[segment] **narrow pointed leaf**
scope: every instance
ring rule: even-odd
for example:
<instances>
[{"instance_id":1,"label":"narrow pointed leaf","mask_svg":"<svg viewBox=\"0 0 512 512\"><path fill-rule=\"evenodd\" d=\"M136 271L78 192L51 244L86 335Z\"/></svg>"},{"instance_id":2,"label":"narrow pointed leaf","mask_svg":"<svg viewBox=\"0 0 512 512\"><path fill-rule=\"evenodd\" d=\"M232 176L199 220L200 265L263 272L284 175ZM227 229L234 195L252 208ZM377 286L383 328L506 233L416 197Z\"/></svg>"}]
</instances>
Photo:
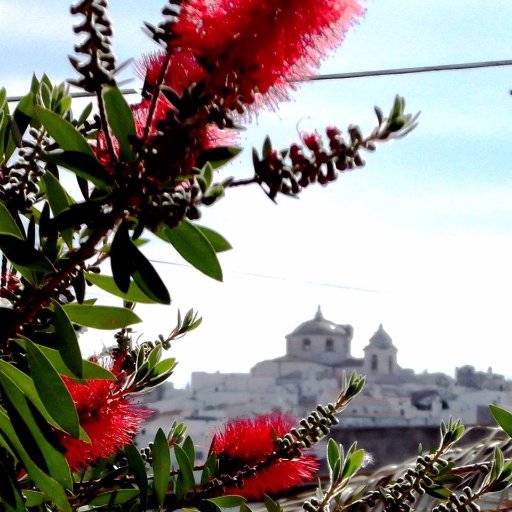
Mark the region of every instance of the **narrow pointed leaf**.
<instances>
[{"instance_id":1,"label":"narrow pointed leaf","mask_svg":"<svg viewBox=\"0 0 512 512\"><path fill-rule=\"evenodd\" d=\"M187 436L182 446L183 450L186 454L192 466L193 467L195 463L195 451L194 444L191 437Z\"/></svg>"},{"instance_id":2,"label":"narrow pointed leaf","mask_svg":"<svg viewBox=\"0 0 512 512\"><path fill-rule=\"evenodd\" d=\"M57 142L61 149L68 151L74 151L95 157L91 147L83 135L70 123L57 114L40 106L36 105L34 108L37 117L51 137Z\"/></svg>"},{"instance_id":3,"label":"narrow pointed leaf","mask_svg":"<svg viewBox=\"0 0 512 512\"><path fill-rule=\"evenodd\" d=\"M327 447L327 459L330 472L332 473L336 463L340 461L340 452L338 444L334 439L329 439Z\"/></svg>"},{"instance_id":4,"label":"narrow pointed leaf","mask_svg":"<svg viewBox=\"0 0 512 512\"><path fill-rule=\"evenodd\" d=\"M19 238L23 240L24 237L20 229L11 215L4 203L0 200L0 233L9 234Z\"/></svg>"},{"instance_id":5,"label":"narrow pointed leaf","mask_svg":"<svg viewBox=\"0 0 512 512\"><path fill-rule=\"evenodd\" d=\"M40 413L47 423L58 429L60 427L57 423L51 416L46 409L41 400L34 385L33 380L26 374L14 366L0 359L0 373L4 375L14 382L18 388L22 391L24 395Z\"/></svg>"},{"instance_id":6,"label":"narrow pointed leaf","mask_svg":"<svg viewBox=\"0 0 512 512\"><path fill-rule=\"evenodd\" d=\"M43 352L33 343L26 338L26 347L29 365L35 386L40 398L46 409L63 430L77 438L80 436L80 428L78 420L78 415L71 397L64 383L57 372Z\"/></svg>"},{"instance_id":7,"label":"narrow pointed leaf","mask_svg":"<svg viewBox=\"0 0 512 512\"><path fill-rule=\"evenodd\" d=\"M213 503L222 508L233 508L238 507L247 501L246 499L240 496L236 495L227 495L214 498L208 498L208 501Z\"/></svg>"},{"instance_id":8,"label":"narrow pointed leaf","mask_svg":"<svg viewBox=\"0 0 512 512\"><path fill-rule=\"evenodd\" d=\"M134 266L133 279L140 289L155 302L162 304L170 304L171 300L170 295L160 276L149 261L136 246L132 244L132 254Z\"/></svg>"},{"instance_id":9,"label":"narrow pointed leaf","mask_svg":"<svg viewBox=\"0 0 512 512\"><path fill-rule=\"evenodd\" d=\"M122 328L132 324L141 322L141 319L132 311L126 308L106 306L99 306L87 304L81 304L71 303L63 306L69 318L72 322L83 326L100 329L109 330L114 330Z\"/></svg>"},{"instance_id":10,"label":"narrow pointed leaf","mask_svg":"<svg viewBox=\"0 0 512 512\"><path fill-rule=\"evenodd\" d=\"M35 249L33 245L24 240L22 240L17 236L2 233L0 236L0 249L11 262L15 266L19 266L25 268L29 268L34 271L49 272L55 270L49 260L40 252Z\"/></svg>"},{"instance_id":11,"label":"narrow pointed leaf","mask_svg":"<svg viewBox=\"0 0 512 512\"><path fill-rule=\"evenodd\" d=\"M41 159L46 162L61 166L73 172L79 177L89 181L94 184L97 188L107 191L112 181L111 177L107 172L94 155L78 151L70 150L41 154Z\"/></svg>"},{"instance_id":12,"label":"narrow pointed leaf","mask_svg":"<svg viewBox=\"0 0 512 512\"><path fill-rule=\"evenodd\" d=\"M157 506L162 507L165 499L167 488L169 484L171 463L169 447L168 445L166 436L163 430L159 428L155 437L152 449L153 465L154 478L153 479L153 488Z\"/></svg>"},{"instance_id":13,"label":"narrow pointed leaf","mask_svg":"<svg viewBox=\"0 0 512 512\"><path fill-rule=\"evenodd\" d=\"M42 353L43 353L60 375L64 375L72 379L80 381L67 366L64 362L61 355L57 350L40 345L36 345ZM83 379L99 379L114 380L117 378L110 371L100 365L87 360L83 360ZM21 338L16 341L25 348L27 343L27 338Z\"/></svg>"},{"instance_id":14,"label":"narrow pointed leaf","mask_svg":"<svg viewBox=\"0 0 512 512\"><path fill-rule=\"evenodd\" d=\"M342 478L349 478L355 474L359 469L363 463L364 455L364 450L360 449L361 450L357 450L349 456L347 461L346 461L342 471Z\"/></svg>"},{"instance_id":15,"label":"narrow pointed leaf","mask_svg":"<svg viewBox=\"0 0 512 512\"><path fill-rule=\"evenodd\" d=\"M171 244L183 258L193 266L208 276L220 281L222 281L222 270L214 249L204 234L193 224L184 219L178 226L172 229L166 226L158 231L157 235Z\"/></svg>"},{"instance_id":16,"label":"narrow pointed leaf","mask_svg":"<svg viewBox=\"0 0 512 512\"><path fill-rule=\"evenodd\" d=\"M37 445L45 460L49 471L49 475L66 488L71 489L73 485L73 482L68 464L61 450L51 443L47 436L55 435L43 420L42 415L34 408L31 409L23 393L12 380L4 374L0 376L0 382L8 401L17 414L18 421L22 422ZM11 422L14 418L14 411L10 414ZM17 432L23 431L20 427L17 427ZM25 440L26 436L21 437Z\"/></svg>"},{"instance_id":17,"label":"narrow pointed leaf","mask_svg":"<svg viewBox=\"0 0 512 512\"><path fill-rule=\"evenodd\" d=\"M125 447L124 452L128 462L128 464L134 475L140 490L140 496L142 509L145 510L147 500L148 484L148 480L144 461L138 448L132 443Z\"/></svg>"},{"instance_id":18,"label":"narrow pointed leaf","mask_svg":"<svg viewBox=\"0 0 512 512\"><path fill-rule=\"evenodd\" d=\"M155 302L144 293L135 282L131 281L127 292L123 293L117 286L112 276L109 276L100 274L86 273L85 278L91 283L105 291L128 301L132 302L145 303L150 304Z\"/></svg>"},{"instance_id":19,"label":"narrow pointed leaf","mask_svg":"<svg viewBox=\"0 0 512 512\"><path fill-rule=\"evenodd\" d=\"M498 406L494 405L490 405L489 408L492 415L496 421L505 432L512 438L512 413L509 412Z\"/></svg>"},{"instance_id":20,"label":"narrow pointed leaf","mask_svg":"<svg viewBox=\"0 0 512 512\"><path fill-rule=\"evenodd\" d=\"M77 378L83 378L83 365L81 353L76 332L68 316L62 307L58 302L54 301L55 325L55 335L57 342L57 348L65 364L73 373Z\"/></svg>"},{"instance_id":21,"label":"narrow pointed leaf","mask_svg":"<svg viewBox=\"0 0 512 512\"><path fill-rule=\"evenodd\" d=\"M27 508L32 507L38 507L44 503L45 497L43 493L37 491L29 490L23 490L23 495L25 499L25 505Z\"/></svg>"},{"instance_id":22,"label":"narrow pointed leaf","mask_svg":"<svg viewBox=\"0 0 512 512\"><path fill-rule=\"evenodd\" d=\"M99 506L108 506L121 505L127 503L132 500L139 496L139 489L117 489L119 490L110 491L99 494L92 498L88 503L88 505Z\"/></svg>"},{"instance_id":23,"label":"narrow pointed leaf","mask_svg":"<svg viewBox=\"0 0 512 512\"><path fill-rule=\"evenodd\" d=\"M102 92L102 95L105 106L107 121L112 132L119 143L120 153L120 160L132 163L135 159L135 154L132 149L130 139L136 137L136 130L132 112L122 93L116 85L112 87L105 87Z\"/></svg>"},{"instance_id":24,"label":"narrow pointed leaf","mask_svg":"<svg viewBox=\"0 0 512 512\"><path fill-rule=\"evenodd\" d=\"M195 481L193 471L193 464L189 458L187 454L179 445L174 445L174 451L179 468L180 471L178 477L181 480L183 492L185 494L194 487Z\"/></svg>"},{"instance_id":25,"label":"narrow pointed leaf","mask_svg":"<svg viewBox=\"0 0 512 512\"><path fill-rule=\"evenodd\" d=\"M238 156L242 149L238 147L220 146L203 151L197 163L198 166L201 167L208 162L214 170L215 169L220 168L228 163Z\"/></svg>"},{"instance_id":26,"label":"narrow pointed leaf","mask_svg":"<svg viewBox=\"0 0 512 512\"><path fill-rule=\"evenodd\" d=\"M32 460L17 435L8 417L4 411L0 410L0 430L8 439L10 444L13 448L20 458L29 475L37 487L49 497L62 512L71 512L71 508L68 501L64 488L54 479L41 470Z\"/></svg>"},{"instance_id":27,"label":"narrow pointed leaf","mask_svg":"<svg viewBox=\"0 0 512 512\"><path fill-rule=\"evenodd\" d=\"M212 246L216 253L223 252L232 249L231 244L221 235L217 232L208 227L196 225L200 232L205 236Z\"/></svg>"},{"instance_id":28,"label":"narrow pointed leaf","mask_svg":"<svg viewBox=\"0 0 512 512\"><path fill-rule=\"evenodd\" d=\"M46 193L46 197L50 206L54 216L58 215L63 211L69 208L70 205L74 203L73 199L69 195L65 190L58 179L51 173L47 171L42 180ZM71 229L62 229L62 236L68 247L72 248L72 240L73 234Z\"/></svg>"},{"instance_id":29,"label":"narrow pointed leaf","mask_svg":"<svg viewBox=\"0 0 512 512\"><path fill-rule=\"evenodd\" d=\"M132 244L129 236L127 224L123 222L119 227L116 232L110 248L110 263L114 281L121 292L125 293L128 291L130 283L130 278L134 270L134 266L132 252Z\"/></svg>"}]
</instances>

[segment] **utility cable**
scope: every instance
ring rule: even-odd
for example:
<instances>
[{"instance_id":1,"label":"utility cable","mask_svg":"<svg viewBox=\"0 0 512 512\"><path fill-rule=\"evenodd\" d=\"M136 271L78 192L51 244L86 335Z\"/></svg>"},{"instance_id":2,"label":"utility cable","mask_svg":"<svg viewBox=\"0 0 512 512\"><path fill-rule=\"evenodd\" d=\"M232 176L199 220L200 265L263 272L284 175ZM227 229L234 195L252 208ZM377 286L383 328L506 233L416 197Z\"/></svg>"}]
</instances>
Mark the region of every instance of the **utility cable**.
<instances>
[{"instance_id":1,"label":"utility cable","mask_svg":"<svg viewBox=\"0 0 512 512\"><path fill-rule=\"evenodd\" d=\"M359 292L379 294L384 294L389 293L388 291L361 287L316 281L301 280L280 276L233 270L227 270L227 272L232 274L261 279L266 279L278 281L286 281L301 284L342 289ZM192 265L185 263L180 263L163 260L153 259L150 258L149 261L156 264L178 266L193 269Z\"/></svg>"},{"instance_id":2,"label":"utility cable","mask_svg":"<svg viewBox=\"0 0 512 512\"><path fill-rule=\"evenodd\" d=\"M319 81L335 80L384 76L392 76L408 74L414 74L447 71L455 71L499 67L512 66L512 60L494 60L492 61L486 61L440 65L398 68L375 70L342 73L322 74L302 78L294 81L296 82ZM95 94L86 92L74 92L69 95L74 98L84 98L96 96ZM138 90L132 88L120 90L124 95L139 94ZM7 102L19 102L23 96L12 96L7 98Z\"/></svg>"}]
</instances>

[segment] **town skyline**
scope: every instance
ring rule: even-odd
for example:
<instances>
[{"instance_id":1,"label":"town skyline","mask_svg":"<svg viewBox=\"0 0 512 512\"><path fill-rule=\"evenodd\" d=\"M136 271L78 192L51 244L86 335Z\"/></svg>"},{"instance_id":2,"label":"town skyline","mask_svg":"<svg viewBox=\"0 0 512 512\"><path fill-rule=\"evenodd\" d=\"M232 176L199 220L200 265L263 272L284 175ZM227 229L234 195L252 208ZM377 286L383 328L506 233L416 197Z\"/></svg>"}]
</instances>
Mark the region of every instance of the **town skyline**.
<instances>
[{"instance_id":1,"label":"town skyline","mask_svg":"<svg viewBox=\"0 0 512 512\"><path fill-rule=\"evenodd\" d=\"M510 305L512 245L512 123L512 67L497 68L303 83L290 100L275 111L261 111L240 135L243 154L221 175L251 176L251 146L260 149L267 134L278 149L300 140L300 131L322 131L332 123L345 130L349 123L359 123L365 133L375 126L374 104L387 112L397 92L406 98L408 112L421 111L419 127L404 139L380 146L375 153L366 155L367 167L341 176L338 182L327 187L307 190L299 201L282 198L277 208L257 187L229 191L227 199L204 213L201 223L223 233L234 249L219 256L224 270L224 284L214 282L187 266L175 252L153 240L143 249L167 282L173 301L171 307L138 307L137 311L145 323L134 326L137 338L148 339L171 332L178 308L183 312L194 307L204 319L201 328L174 344L169 354L180 361L172 381L182 387L189 381L192 371L248 371L257 361L281 355L285 336L297 324L311 316L320 302L325 316L355 326L354 348L363 346L381 322L400 348L400 363L419 372L427 368L452 374L459 361L480 368L490 366L498 373L510 376ZM499 0L484 7L479 0L460 2L390 0L368 3L365 17L349 32L339 50L321 68L321 73L332 73L504 59L510 54L512 3ZM3 53L2 84L12 96L26 93L32 74L46 73L56 82L75 75L67 59L75 42L67 1L59 0L49 3L0 1L0 22ZM114 46L119 63L157 48L141 31L142 19L158 24L163 1L110 1L115 33ZM88 331L81 339L85 355L112 343L112 333ZM128 65L119 80L135 76ZM126 86L141 86L137 78ZM99 291L90 296L105 300Z\"/></svg>"}]
</instances>

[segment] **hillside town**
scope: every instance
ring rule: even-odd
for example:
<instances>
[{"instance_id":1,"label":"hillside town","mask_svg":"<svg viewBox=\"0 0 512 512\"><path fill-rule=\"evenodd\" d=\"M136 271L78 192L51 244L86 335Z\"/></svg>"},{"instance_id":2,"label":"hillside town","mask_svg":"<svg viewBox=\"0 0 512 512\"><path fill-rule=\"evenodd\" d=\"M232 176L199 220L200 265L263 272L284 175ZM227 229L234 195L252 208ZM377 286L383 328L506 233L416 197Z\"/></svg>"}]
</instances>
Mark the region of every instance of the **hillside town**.
<instances>
[{"instance_id":1,"label":"hillside town","mask_svg":"<svg viewBox=\"0 0 512 512\"><path fill-rule=\"evenodd\" d=\"M154 411L137 441L141 447L152 441L158 427L167 428L177 417L184 420L197 446L198 457L206 455L213 433L230 418L264 414L274 411L282 411L300 418L319 404L331 402L338 395L343 375L355 372L366 375L367 382L363 392L350 403L341 418L343 428L367 429L372 428L437 427L441 421L450 418L459 419L467 426L493 424L487 409L489 404L512 405L512 382L501 375L494 374L490 368L484 373L470 366L456 368L455 379L443 373L416 373L399 365L397 348L381 323L363 350L365 355L361 358L352 357L351 347L354 331L351 325L335 323L325 318L319 306L313 318L302 323L286 336L286 351L283 356L259 362L247 373L194 372L190 384L186 389L175 389L170 382L157 388L146 397L144 406Z\"/></svg>"}]
</instances>

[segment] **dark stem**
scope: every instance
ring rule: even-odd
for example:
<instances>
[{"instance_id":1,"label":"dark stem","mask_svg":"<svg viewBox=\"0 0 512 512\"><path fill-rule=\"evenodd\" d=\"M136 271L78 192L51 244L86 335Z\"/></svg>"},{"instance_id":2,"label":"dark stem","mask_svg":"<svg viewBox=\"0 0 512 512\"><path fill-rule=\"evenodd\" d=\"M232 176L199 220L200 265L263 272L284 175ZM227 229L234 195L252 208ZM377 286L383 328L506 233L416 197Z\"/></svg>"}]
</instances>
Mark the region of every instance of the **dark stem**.
<instances>
[{"instance_id":1,"label":"dark stem","mask_svg":"<svg viewBox=\"0 0 512 512\"><path fill-rule=\"evenodd\" d=\"M6 343L8 339L17 335L22 329L24 324L33 320L43 305L47 303L53 295L55 289L67 278L75 272L77 267L95 254L95 248L98 243L115 225L120 216L118 213L112 212L104 221L103 226L99 226L91 235L80 247L77 251L69 253L69 257L65 262L62 268L55 272L43 286L37 290L33 290L31 295L26 300L22 307L18 310L18 314L13 322L2 333L0 337L0 344Z\"/></svg>"},{"instance_id":2,"label":"dark stem","mask_svg":"<svg viewBox=\"0 0 512 512\"><path fill-rule=\"evenodd\" d=\"M228 186L230 188L241 186L252 185L250 184L260 183L258 176L253 176L252 178L248 178L234 181L230 182Z\"/></svg>"},{"instance_id":3,"label":"dark stem","mask_svg":"<svg viewBox=\"0 0 512 512\"><path fill-rule=\"evenodd\" d=\"M115 152L111 136L110 137L109 127L106 118L105 108L103 100L101 94L101 89L98 89L96 93L98 104L98 108L101 122L102 130L105 136L107 147L111 156L114 161L117 161L117 156Z\"/></svg>"},{"instance_id":4,"label":"dark stem","mask_svg":"<svg viewBox=\"0 0 512 512\"><path fill-rule=\"evenodd\" d=\"M160 93L160 87L163 83L171 58L169 53L167 53L165 60L161 67L157 82L154 88L146 122L143 135L142 142L145 143L149 135L150 130L157 104Z\"/></svg>"}]
</instances>

